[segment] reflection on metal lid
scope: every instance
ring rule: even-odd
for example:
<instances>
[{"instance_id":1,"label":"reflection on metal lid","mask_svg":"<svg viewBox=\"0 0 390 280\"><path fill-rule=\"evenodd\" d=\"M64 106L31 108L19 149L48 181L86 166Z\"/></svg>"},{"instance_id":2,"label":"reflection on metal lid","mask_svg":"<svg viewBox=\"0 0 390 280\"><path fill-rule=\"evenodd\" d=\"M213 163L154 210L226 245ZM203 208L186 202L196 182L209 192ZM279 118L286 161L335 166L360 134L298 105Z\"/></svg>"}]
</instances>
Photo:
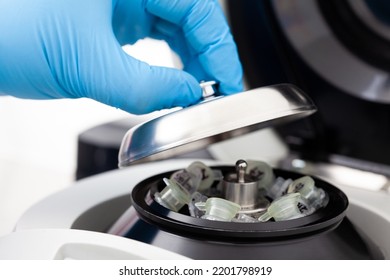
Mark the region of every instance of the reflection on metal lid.
<instances>
[{"instance_id":1,"label":"reflection on metal lid","mask_svg":"<svg viewBox=\"0 0 390 280\"><path fill-rule=\"evenodd\" d=\"M222 140L227 139L282 122L291 121L314 113L317 109L310 99L298 88L290 84L282 84L255 89L238 94L212 98L197 104L154 119L139 125L129 130L123 139L119 154L119 166L124 167L139 162L163 159L185 152L192 151Z\"/></svg>"}]
</instances>

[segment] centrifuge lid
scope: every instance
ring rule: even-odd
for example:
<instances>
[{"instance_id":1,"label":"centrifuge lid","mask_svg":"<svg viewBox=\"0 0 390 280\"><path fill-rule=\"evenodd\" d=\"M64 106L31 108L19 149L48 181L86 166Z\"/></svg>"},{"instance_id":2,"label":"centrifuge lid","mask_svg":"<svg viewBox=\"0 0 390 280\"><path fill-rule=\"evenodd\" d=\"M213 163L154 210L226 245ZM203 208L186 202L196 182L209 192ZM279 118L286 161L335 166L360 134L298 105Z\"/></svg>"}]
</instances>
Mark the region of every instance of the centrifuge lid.
<instances>
[{"instance_id":1,"label":"centrifuge lid","mask_svg":"<svg viewBox=\"0 0 390 280\"><path fill-rule=\"evenodd\" d=\"M202 148L210 144L283 122L291 121L314 113L317 109L310 99L296 86L289 84L281 84L254 89L237 94L225 96L210 97L195 105L178 110L143 123L130 129L123 138L119 153L119 168L141 162L164 159L186 152Z\"/></svg>"}]
</instances>

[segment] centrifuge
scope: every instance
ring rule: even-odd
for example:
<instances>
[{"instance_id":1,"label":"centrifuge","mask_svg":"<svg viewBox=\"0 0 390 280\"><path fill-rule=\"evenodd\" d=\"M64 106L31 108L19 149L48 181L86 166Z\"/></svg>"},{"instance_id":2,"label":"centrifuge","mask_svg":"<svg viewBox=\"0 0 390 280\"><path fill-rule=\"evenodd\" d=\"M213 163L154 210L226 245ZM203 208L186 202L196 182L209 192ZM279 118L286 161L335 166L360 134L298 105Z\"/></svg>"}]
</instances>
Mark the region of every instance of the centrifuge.
<instances>
[{"instance_id":1,"label":"centrifuge","mask_svg":"<svg viewBox=\"0 0 390 280\"><path fill-rule=\"evenodd\" d=\"M329 239L322 236L328 234L309 230L309 236L283 242L283 236L267 242L271 242L265 249L264 253L259 253L259 248L250 236L234 236L238 231L225 226L226 233L231 237L223 238L223 231L215 238L202 235L185 232L190 224L182 225L175 223L176 228L173 232L160 224L156 226L140 225L137 240L122 237L128 230L128 225L134 222L125 218L125 223L118 222L122 216L132 208L131 192L136 185L156 175L183 169L197 159L174 159L131 166L127 169L111 171L84 179L64 190L48 197L30 208L19 221L13 234L0 240L1 254L2 258L43 259L75 259L168 258L200 257L204 259L214 258L251 259L255 258L284 259L296 258L301 259L351 259L355 258L370 259L388 259L390 255L390 243L387 238L390 231L390 217L389 194L382 190L368 190L345 185L337 185L348 196L349 204L342 219L348 219L346 230L341 229L335 239ZM353 243L345 247L341 237L357 242L358 252L348 255L353 248ZM202 160L205 164L212 166L225 166L231 163ZM330 247L339 252L333 257L326 252ZM116 234L107 233L117 222ZM160 217L160 223L169 217L165 214ZM284 246L289 247L290 254L285 254ZM312 234L319 235L318 240L310 236ZM182 226L184 233L179 233ZM312 257L307 255L315 252ZM179 219L180 223L186 222ZM200 244L203 246L193 247ZM222 252L226 255L217 254Z\"/></svg>"},{"instance_id":2,"label":"centrifuge","mask_svg":"<svg viewBox=\"0 0 390 280\"><path fill-rule=\"evenodd\" d=\"M196 105L170 113L131 128L123 138L118 160L122 169L107 172L81 180L70 187L45 199L28 210L18 222L14 233L2 240L0 246L7 248L13 245L11 258L53 258L58 259L105 258L170 258L212 259L388 259L390 250L386 237L390 229L388 195L384 189L362 189L342 183L335 177L311 173L309 163L302 160L291 160L291 166L271 167L262 161L250 160L227 161L203 159L168 159L173 155L194 149L208 149L210 144L227 138L235 141L238 148L242 144L237 136L269 126L292 121L315 113L316 107L302 91L290 84L282 84L255 89L228 97L214 96ZM326 202L315 211L305 215L301 215L306 202L292 202L297 211L290 218L280 218L270 210L278 199L265 201L258 193L265 190L261 185L274 185L276 177L295 181L309 176L314 179L316 188L326 194ZM177 206L180 199L172 178L183 170L190 170L194 164L200 168L203 180L207 181L212 173L214 189L210 188L207 201L197 209L206 213L196 217L186 211ZM43 256L38 254L17 254L19 250L25 252L28 247L34 252L42 237L46 239L51 252ZM255 179L246 168L254 163L261 166L261 179ZM149 256L136 253L143 247L154 252ZM347 170L338 170L328 175L346 175ZM232 110L226 110L226 116L220 112L227 108L233 108L238 115L231 114ZM364 178L371 174L360 174L356 171L353 176ZM275 191L267 192L267 198L280 191L278 186ZM227 219L225 215L232 207L235 212ZM297 199L298 193L285 194ZM188 126L196 118L198 125ZM221 181L223 192L217 195ZM305 182L299 186L291 189L303 189ZM191 204L191 200L184 198L184 204ZM185 129L178 130L183 124Z\"/></svg>"}]
</instances>

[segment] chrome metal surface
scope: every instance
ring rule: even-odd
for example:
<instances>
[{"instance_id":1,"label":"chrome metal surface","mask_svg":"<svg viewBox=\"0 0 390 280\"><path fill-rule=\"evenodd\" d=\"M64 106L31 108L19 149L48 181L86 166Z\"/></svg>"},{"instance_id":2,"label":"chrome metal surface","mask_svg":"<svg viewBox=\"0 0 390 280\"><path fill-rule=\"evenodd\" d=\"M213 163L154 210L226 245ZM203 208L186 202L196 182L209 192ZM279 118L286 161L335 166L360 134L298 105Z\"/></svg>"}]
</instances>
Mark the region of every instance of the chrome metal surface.
<instances>
[{"instance_id":1,"label":"chrome metal surface","mask_svg":"<svg viewBox=\"0 0 390 280\"><path fill-rule=\"evenodd\" d=\"M238 160L236 164L238 183L245 183L245 175L246 169L248 165L247 165L246 161L242 160Z\"/></svg>"},{"instance_id":2,"label":"chrome metal surface","mask_svg":"<svg viewBox=\"0 0 390 280\"><path fill-rule=\"evenodd\" d=\"M224 198L228 200L236 203L241 206L243 210L255 209L258 203L258 182L254 181L250 182L238 182L226 181L224 180L223 182Z\"/></svg>"},{"instance_id":3,"label":"chrome metal surface","mask_svg":"<svg viewBox=\"0 0 390 280\"><path fill-rule=\"evenodd\" d=\"M390 75L382 70L368 64L348 50L335 36L322 15L316 1L296 0L276 0L271 2L274 8L281 27L286 36L296 51L308 65L322 77L333 85L353 95L362 99L383 103L390 103ZM352 6L356 9L357 4Z\"/></svg>"},{"instance_id":4,"label":"chrome metal surface","mask_svg":"<svg viewBox=\"0 0 390 280\"><path fill-rule=\"evenodd\" d=\"M246 174L246 170L248 165L245 160L238 160L235 165L236 173L232 173L227 175L223 180L223 188L224 198L230 201L232 201L240 205L242 210L246 211L249 210L254 210L257 205L258 207L258 196L259 182L253 180Z\"/></svg>"},{"instance_id":5,"label":"chrome metal surface","mask_svg":"<svg viewBox=\"0 0 390 280\"><path fill-rule=\"evenodd\" d=\"M216 97L192 106L167 114L134 127L127 132L122 142L119 153L119 167L125 167L137 162L165 159L181 153L199 149L216 142L245 134L252 131L280 123L300 118L314 113L317 109L310 99L298 88L290 84L281 84L256 89L233 95Z\"/></svg>"}]
</instances>

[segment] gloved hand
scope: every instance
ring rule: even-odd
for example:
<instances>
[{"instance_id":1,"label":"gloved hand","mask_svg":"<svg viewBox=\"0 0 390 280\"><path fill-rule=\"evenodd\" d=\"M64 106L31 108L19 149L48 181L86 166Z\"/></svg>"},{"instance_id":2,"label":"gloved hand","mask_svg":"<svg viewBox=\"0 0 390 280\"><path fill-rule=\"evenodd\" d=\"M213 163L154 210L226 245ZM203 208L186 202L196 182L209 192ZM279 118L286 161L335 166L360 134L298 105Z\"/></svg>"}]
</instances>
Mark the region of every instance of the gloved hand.
<instances>
[{"instance_id":1,"label":"gloved hand","mask_svg":"<svg viewBox=\"0 0 390 280\"><path fill-rule=\"evenodd\" d=\"M242 90L242 72L235 46L220 7L216 0L58 0L0 0L0 92L23 98L43 99L88 97L109 105L137 114L150 112L155 110L177 106L187 106L198 101L201 97L200 80L217 80L220 84L220 92L228 94ZM153 67L130 56L122 50L121 45L134 42L147 36L166 40L174 51L181 56L184 66L184 71L165 67Z\"/></svg>"}]
</instances>

